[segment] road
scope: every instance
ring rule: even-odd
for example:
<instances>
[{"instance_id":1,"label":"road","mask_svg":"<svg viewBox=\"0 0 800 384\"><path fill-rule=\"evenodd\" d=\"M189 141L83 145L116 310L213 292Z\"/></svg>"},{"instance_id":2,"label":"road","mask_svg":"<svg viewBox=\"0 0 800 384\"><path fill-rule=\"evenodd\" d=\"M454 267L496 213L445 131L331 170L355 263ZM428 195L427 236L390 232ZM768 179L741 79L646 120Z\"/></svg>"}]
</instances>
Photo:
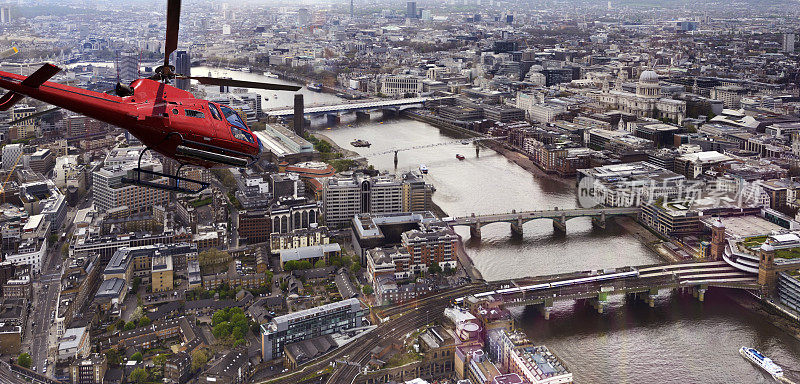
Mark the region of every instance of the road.
<instances>
[{"instance_id":1,"label":"road","mask_svg":"<svg viewBox=\"0 0 800 384\"><path fill-rule=\"evenodd\" d=\"M380 341L395 337L400 337L443 316L443 309L451 303L455 298L486 290L487 286L483 284L474 284L452 289L411 302L388 309L384 312L384 316L390 316L392 318L380 324L372 331L358 339L336 350L330 354L307 365L300 369L278 378L268 379L263 383L278 384L294 384L300 382L306 377L327 367L333 362L337 360L349 361L359 366L364 366L368 360L370 351ZM359 371L357 366L338 364L334 369L327 381L329 383L349 383L355 378Z\"/></svg>"},{"instance_id":2,"label":"road","mask_svg":"<svg viewBox=\"0 0 800 384\"><path fill-rule=\"evenodd\" d=\"M50 363L55 362L54 355L49 354L50 336L55 334L55 327L50 317L56 310L62 271L61 255L60 254L61 242L57 242L54 246L49 247L49 250L43 263L42 274L35 278L33 284L33 290L32 305L28 323L30 346L30 354L32 358L33 366L41 373L46 360Z\"/></svg>"},{"instance_id":3,"label":"road","mask_svg":"<svg viewBox=\"0 0 800 384\"><path fill-rule=\"evenodd\" d=\"M238 209L230 201L228 212L229 210L229 217L232 228L229 228L228 245L227 243L228 248L238 248L239 244L238 228L239 222ZM212 186L220 190L223 195L227 199L229 189L222 184L214 175L212 175L211 182Z\"/></svg>"},{"instance_id":4,"label":"road","mask_svg":"<svg viewBox=\"0 0 800 384\"><path fill-rule=\"evenodd\" d=\"M29 348L29 353L32 358L32 368L36 368L36 372L52 375L54 371L55 353L51 353L51 348L57 342L56 333L56 328L51 316L56 312L61 278L63 271L61 248L64 242L60 237L62 230L54 232L59 235L59 240L54 244L48 245L48 251L43 261L41 274L33 278L33 291L31 301L31 309L26 326L26 344ZM63 221L68 225L63 229L63 233L71 233L76 210L71 208ZM89 205L85 203L78 208L84 208ZM45 360L50 365L45 368Z\"/></svg>"}]
</instances>

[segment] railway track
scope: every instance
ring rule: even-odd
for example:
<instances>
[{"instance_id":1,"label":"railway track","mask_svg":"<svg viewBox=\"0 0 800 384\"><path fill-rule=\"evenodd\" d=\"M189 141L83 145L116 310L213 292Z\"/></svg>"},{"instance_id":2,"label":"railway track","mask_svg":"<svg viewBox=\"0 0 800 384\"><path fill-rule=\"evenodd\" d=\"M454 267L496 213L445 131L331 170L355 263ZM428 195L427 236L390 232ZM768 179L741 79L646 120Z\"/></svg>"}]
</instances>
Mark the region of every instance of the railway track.
<instances>
[{"instance_id":1,"label":"railway track","mask_svg":"<svg viewBox=\"0 0 800 384\"><path fill-rule=\"evenodd\" d=\"M292 373L260 382L260 384L293 384L306 381L308 377L314 375L328 367L337 360L346 361L352 364L337 364L328 378L327 383L350 383L368 361L370 351L379 342L388 338L403 336L408 333L433 321L440 320L443 316L443 309L447 306L456 298L487 289L486 284L473 284L457 288L427 296L421 299L386 309L382 313L383 317L391 317L386 321L380 324L372 331L358 339L334 351L329 355L308 364Z\"/></svg>"}]
</instances>

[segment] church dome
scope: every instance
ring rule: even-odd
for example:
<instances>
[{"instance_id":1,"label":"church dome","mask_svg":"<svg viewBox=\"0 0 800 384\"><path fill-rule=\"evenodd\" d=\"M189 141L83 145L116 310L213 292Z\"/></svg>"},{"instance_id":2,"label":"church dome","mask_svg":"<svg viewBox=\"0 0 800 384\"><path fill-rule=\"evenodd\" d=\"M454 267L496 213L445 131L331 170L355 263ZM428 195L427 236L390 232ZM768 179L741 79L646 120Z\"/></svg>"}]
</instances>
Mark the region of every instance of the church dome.
<instances>
[{"instance_id":1,"label":"church dome","mask_svg":"<svg viewBox=\"0 0 800 384\"><path fill-rule=\"evenodd\" d=\"M658 82L659 78L655 71L649 70L645 70L647 71L642 72L639 79L640 82Z\"/></svg>"}]
</instances>

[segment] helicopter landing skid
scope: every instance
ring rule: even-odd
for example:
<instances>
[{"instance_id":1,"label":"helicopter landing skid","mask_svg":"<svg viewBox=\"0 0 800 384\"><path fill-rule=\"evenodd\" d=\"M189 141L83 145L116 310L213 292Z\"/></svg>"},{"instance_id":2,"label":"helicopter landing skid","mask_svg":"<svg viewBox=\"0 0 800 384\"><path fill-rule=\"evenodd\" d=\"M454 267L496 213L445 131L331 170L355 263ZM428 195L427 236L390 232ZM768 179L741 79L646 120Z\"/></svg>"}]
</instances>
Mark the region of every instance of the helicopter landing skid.
<instances>
[{"instance_id":1,"label":"helicopter landing skid","mask_svg":"<svg viewBox=\"0 0 800 384\"><path fill-rule=\"evenodd\" d=\"M129 174L122 178L122 183L173 192L191 194L196 194L204 190L209 187L210 183L184 177L178 176L179 173L184 164L181 164L174 175L142 168L141 161L143 154L151 148L145 148L140 154L138 163L136 168L132 169ZM158 183L151 181L157 178L167 178L167 184ZM182 183L195 184L197 188L189 188L181 186ZM146 179L141 178L143 173Z\"/></svg>"}]
</instances>

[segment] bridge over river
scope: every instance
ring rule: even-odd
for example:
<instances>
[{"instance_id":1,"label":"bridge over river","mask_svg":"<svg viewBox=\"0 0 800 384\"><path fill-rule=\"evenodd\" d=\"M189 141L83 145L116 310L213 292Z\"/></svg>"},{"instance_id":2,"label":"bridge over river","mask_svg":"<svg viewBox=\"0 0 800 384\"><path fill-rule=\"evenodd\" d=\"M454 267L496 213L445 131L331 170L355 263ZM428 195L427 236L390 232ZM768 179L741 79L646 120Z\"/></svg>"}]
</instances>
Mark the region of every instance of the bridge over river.
<instances>
[{"instance_id":1,"label":"bridge over river","mask_svg":"<svg viewBox=\"0 0 800 384\"><path fill-rule=\"evenodd\" d=\"M360 112L364 113L374 110L388 110L396 112L405 107L409 107L417 105L423 105L428 102L447 100L454 97L422 97L387 100L383 99L324 106L316 106L308 108L304 108L303 114L307 116L330 115L332 119L336 118L339 114L349 112ZM294 115L294 109L280 109L265 112L271 118L287 118Z\"/></svg>"},{"instance_id":2,"label":"bridge over river","mask_svg":"<svg viewBox=\"0 0 800 384\"><path fill-rule=\"evenodd\" d=\"M490 298L501 301L506 308L534 305L539 306L547 319L554 301L565 300L588 300L601 314L609 295L621 294L630 295L645 301L652 307L659 292L666 290L688 290L702 302L706 291L710 287L756 290L760 289L755 275L735 269L723 261L700 261L674 264L660 264L636 267L628 267L599 271L592 271L500 282L502 288L487 291L458 299L458 303Z\"/></svg>"},{"instance_id":3,"label":"bridge over river","mask_svg":"<svg viewBox=\"0 0 800 384\"><path fill-rule=\"evenodd\" d=\"M481 227L492 223L503 222L510 223L512 234L523 235L523 225L530 221L538 219L551 219L556 230L566 233L566 220L578 217L591 217L593 224L605 229L605 222L607 217L635 215L641 211L639 207L623 207L621 208L584 208L560 210L556 208L552 210L543 210L519 212L513 211L509 213L478 215L474 214L464 217L446 218L442 220L451 226L469 226L471 236L475 238L481 238Z\"/></svg>"}]
</instances>

